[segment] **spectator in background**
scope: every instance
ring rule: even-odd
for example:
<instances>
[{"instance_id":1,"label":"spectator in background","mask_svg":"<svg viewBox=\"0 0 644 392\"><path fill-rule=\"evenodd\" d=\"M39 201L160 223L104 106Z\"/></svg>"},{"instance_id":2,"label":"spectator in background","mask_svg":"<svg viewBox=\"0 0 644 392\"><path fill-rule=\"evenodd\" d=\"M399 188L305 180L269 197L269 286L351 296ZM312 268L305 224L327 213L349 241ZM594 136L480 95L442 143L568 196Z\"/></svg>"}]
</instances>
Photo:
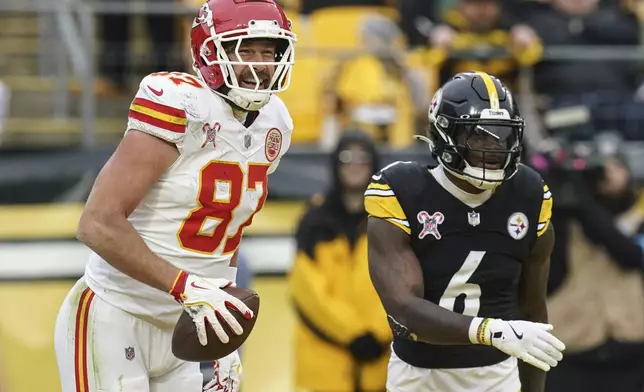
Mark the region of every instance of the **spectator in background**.
<instances>
[{"instance_id":1,"label":"spectator in background","mask_svg":"<svg viewBox=\"0 0 644 392\"><path fill-rule=\"evenodd\" d=\"M373 143L366 134L356 131L343 134L332 157L333 184L321 202L314 203L304 215L297 231L297 256L289 276L290 294L299 318L295 334L295 387L311 391L325 392L384 391L391 335L385 312L371 283L367 265L366 215L363 195L372 175L379 169L379 159Z\"/></svg>"},{"instance_id":2,"label":"spectator in background","mask_svg":"<svg viewBox=\"0 0 644 392\"><path fill-rule=\"evenodd\" d=\"M637 62L606 59L602 59L602 53L598 51L595 59L544 61L535 66L534 85L535 92L543 96L541 110L546 110L580 106L586 107L592 116L592 123L577 132L579 138L590 138L596 132L619 130L627 139L644 139L644 134L641 130L644 125L644 106L634 101L634 95L639 83L638 66ZM552 0L548 3L531 3L524 12L528 22L540 36L545 46L569 45L590 47L599 45L608 46L639 45L640 30L638 20L635 14L627 8L617 8L613 0L602 3L597 0Z\"/></svg>"},{"instance_id":3,"label":"spectator in background","mask_svg":"<svg viewBox=\"0 0 644 392\"><path fill-rule=\"evenodd\" d=\"M576 166L557 163L544 175L556 201L552 222L558 235L551 258L548 311L550 323L554 325L557 336L567 345L563 361L548 373L546 391L551 392L583 391L588 392L643 392L644 382L644 194L635 188L626 165L619 156L599 157L585 158L583 166L579 157L575 157Z\"/></svg>"},{"instance_id":4,"label":"spectator in background","mask_svg":"<svg viewBox=\"0 0 644 392\"><path fill-rule=\"evenodd\" d=\"M440 8L440 1L435 1L429 2L414 0L397 0L397 6L400 16L399 25L406 37L407 45L411 48L424 47L427 45L431 29L436 26L436 22L439 20Z\"/></svg>"},{"instance_id":5,"label":"spectator in background","mask_svg":"<svg viewBox=\"0 0 644 392\"><path fill-rule=\"evenodd\" d=\"M366 53L348 59L339 63L327 85L327 117L322 136L322 145L327 148L335 145L342 130L354 127L362 129L369 133L374 140L385 142L395 148L403 148L413 144L418 120L426 118L426 109L429 97L425 88L426 84L420 75L411 70L404 61L404 41L402 33L394 22L383 16L371 15L364 18L361 31L363 46Z\"/></svg>"},{"instance_id":6,"label":"spectator in background","mask_svg":"<svg viewBox=\"0 0 644 392\"><path fill-rule=\"evenodd\" d=\"M539 35L545 45L566 45L583 46L606 45L639 45L639 26L636 16L627 9L611 7L600 7L599 0L552 0L548 3L531 3L530 10L526 15L529 23ZM545 94L556 94L579 95L597 92L616 92L630 95L636 90L638 80L636 65L631 61L597 60L562 60L560 61L545 61L537 65L535 72L535 88L537 92ZM601 53L597 55L601 60Z\"/></svg>"},{"instance_id":7,"label":"spectator in background","mask_svg":"<svg viewBox=\"0 0 644 392\"><path fill-rule=\"evenodd\" d=\"M496 76L509 86L514 86L519 68L534 65L541 57L543 48L538 37L531 28L523 24L514 23L514 19L503 15L500 0L459 0L444 16L442 24L433 28L430 33L430 49L426 54L424 62L439 71L436 85L441 85L453 75L461 72L474 71L483 71ZM460 52L459 58L449 58L456 52Z\"/></svg>"},{"instance_id":8,"label":"spectator in background","mask_svg":"<svg viewBox=\"0 0 644 392\"><path fill-rule=\"evenodd\" d=\"M131 32L131 14L106 13L100 16L99 36L102 41L102 51L100 57L99 68L100 76L96 82L96 94L103 96L121 96L129 94L128 73L130 62L130 49L133 38ZM177 40L176 20L175 15L166 13L144 15L147 26L150 52L149 57L144 60L144 67L143 74L161 71L174 71L183 69L181 56L177 52L174 46ZM156 4L168 5L173 3L173 0L147 0L152 8ZM121 3L125 5L129 0L107 0L106 3Z\"/></svg>"}]
</instances>

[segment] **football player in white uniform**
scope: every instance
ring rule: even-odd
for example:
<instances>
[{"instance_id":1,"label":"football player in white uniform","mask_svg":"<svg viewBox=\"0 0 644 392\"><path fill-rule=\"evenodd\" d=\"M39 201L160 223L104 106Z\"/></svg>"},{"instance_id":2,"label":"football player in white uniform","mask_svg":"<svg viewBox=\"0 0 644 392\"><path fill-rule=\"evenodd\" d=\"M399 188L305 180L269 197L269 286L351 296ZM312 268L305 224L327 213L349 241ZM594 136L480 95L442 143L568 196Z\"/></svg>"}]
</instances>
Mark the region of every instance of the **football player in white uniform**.
<instances>
[{"instance_id":1,"label":"football player in white uniform","mask_svg":"<svg viewBox=\"0 0 644 392\"><path fill-rule=\"evenodd\" d=\"M243 331L226 305L231 306L248 318L255 316L244 304L221 289L234 283L236 272L236 253L244 231L267 198L267 179L289 147L293 123L283 102L274 93L287 89L294 60L295 36L283 11L271 0L209 0L200 10L192 25L191 42L196 77L185 73L161 72L145 76L130 107L126 133L117 149L98 176L79 223L78 238L93 251L83 277L73 287L63 304L56 323L55 345L63 392L129 391L150 392L201 391L202 381L199 364L179 360L170 353L173 328L183 310L192 315L202 344L207 344L205 329L212 327L222 342L230 340L221 324L226 323L236 334ZM236 352L216 362L214 379L204 388L209 391L238 392L241 366Z\"/></svg>"}]
</instances>

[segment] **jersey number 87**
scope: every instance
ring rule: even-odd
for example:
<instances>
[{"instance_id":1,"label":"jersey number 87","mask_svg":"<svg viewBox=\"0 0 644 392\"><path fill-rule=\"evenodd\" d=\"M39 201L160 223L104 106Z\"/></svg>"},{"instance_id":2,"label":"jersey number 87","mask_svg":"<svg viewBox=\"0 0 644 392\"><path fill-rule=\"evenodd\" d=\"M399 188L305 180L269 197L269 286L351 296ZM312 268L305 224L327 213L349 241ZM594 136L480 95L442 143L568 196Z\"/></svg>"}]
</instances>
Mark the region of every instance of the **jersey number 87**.
<instances>
[{"instance_id":1,"label":"jersey number 87","mask_svg":"<svg viewBox=\"0 0 644 392\"><path fill-rule=\"evenodd\" d=\"M218 250L223 241L222 254L228 254L237 250L242 237L243 229L251 224L253 217L263 206L267 196L267 182L268 164L249 164L247 176L240 164L235 162L212 161L202 168L200 176L200 187L197 199L197 207L190 212L188 216L183 222L177 234L178 243L185 249L200 253L211 254ZM237 229L234 235L225 237L235 213L241 202L243 193L247 190L256 190L259 184L261 188L261 193L254 211ZM218 181L228 183L229 194L226 201L218 200L215 195ZM212 234L202 234L202 229L207 220L217 220L216 228Z\"/></svg>"}]
</instances>

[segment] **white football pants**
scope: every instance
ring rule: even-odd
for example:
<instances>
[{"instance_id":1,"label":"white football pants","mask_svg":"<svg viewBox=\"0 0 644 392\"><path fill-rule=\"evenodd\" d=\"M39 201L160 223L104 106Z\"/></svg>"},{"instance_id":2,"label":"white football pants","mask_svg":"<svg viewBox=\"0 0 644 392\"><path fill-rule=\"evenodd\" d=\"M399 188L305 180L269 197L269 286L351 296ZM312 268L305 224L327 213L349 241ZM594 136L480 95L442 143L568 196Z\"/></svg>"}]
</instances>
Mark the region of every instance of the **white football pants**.
<instances>
[{"instance_id":1,"label":"white football pants","mask_svg":"<svg viewBox=\"0 0 644 392\"><path fill-rule=\"evenodd\" d=\"M117 308L106 303L96 296L88 287L82 277L68 294L60 310L55 327L55 348L63 392L201 392L203 379L199 363L185 362L174 357L171 351L171 341L173 330L162 330Z\"/></svg>"},{"instance_id":2,"label":"white football pants","mask_svg":"<svg viewBox=\"0 0 644 392\"><path fill-rule=\"evenodd\" d=\"M388 367L387 386L387 392L520 392L521 386L519 376L517 359L512 357L500 363L484 367L447 369L425 369L412 366L401 360L392 349L390 360Z\"/></svg>"}]
</instances>

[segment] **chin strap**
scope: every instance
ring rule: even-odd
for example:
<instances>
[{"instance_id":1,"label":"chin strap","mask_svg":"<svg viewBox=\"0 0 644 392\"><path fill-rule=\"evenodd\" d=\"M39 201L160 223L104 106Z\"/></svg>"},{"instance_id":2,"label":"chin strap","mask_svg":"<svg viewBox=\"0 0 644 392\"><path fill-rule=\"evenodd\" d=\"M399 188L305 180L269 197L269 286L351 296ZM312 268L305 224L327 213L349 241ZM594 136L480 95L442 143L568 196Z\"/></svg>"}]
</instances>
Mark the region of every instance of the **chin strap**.
<instances>
[{"instance_id":1,"label":"chin strap","mask_svg":"<svg viewBox=\"0 0 644 392\"><path fill-rule=\"evenodd\" d=\"M258 92L254 93L243 91L238 90L231 88L227 94L228 99L241 108L248 111L255 111L260 109L268 103L271 97L271 93Z\"/></svg>"},{"instance_id":2,"label":"chin strap","mask_svg":"<svg viewBox=\"0 0 644 392\"><path fill-rule=\"evenodd\" d=\"M419 140L420 140L430 145L431 147L432 143L431 140L427 137L423 135L413 135L413 138Z\"/></svg>"},{"instance_id":3,"label":"chin strap","mask_svg":"<svg viewBox=\"0 0 644 392\"><path fill-rule=\"evenodd\" d=\"M479 189L484 190L493 190L501 184L501 182L487 181L475 178L471 176L466 173L458 173L452 170L441 162L439 158L439 162L443 168L454 176L462 180L466 181L473 186Z\"/></svg>"}]
</instances>

